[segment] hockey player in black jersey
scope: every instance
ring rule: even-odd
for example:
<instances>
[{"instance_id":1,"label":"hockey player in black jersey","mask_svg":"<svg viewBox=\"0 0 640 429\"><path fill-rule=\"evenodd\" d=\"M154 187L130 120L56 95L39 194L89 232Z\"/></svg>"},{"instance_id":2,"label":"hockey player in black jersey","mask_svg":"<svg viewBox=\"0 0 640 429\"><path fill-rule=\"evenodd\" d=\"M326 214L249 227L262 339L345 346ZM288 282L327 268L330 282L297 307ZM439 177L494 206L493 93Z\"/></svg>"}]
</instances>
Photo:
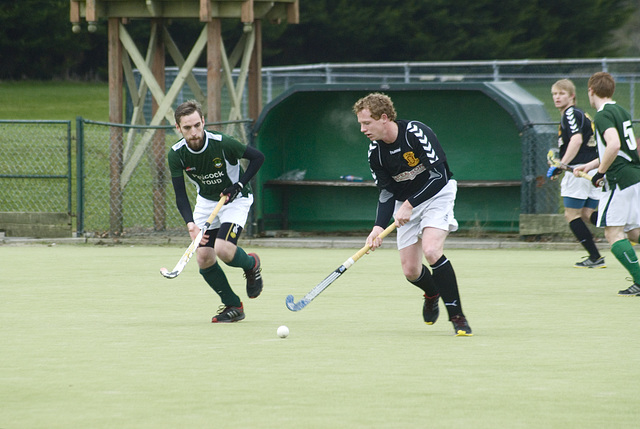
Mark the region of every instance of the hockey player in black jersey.
<instances>
[{"instance_id":1,"label":"hockey player in black jersey","mask_svg":"<svg viewBox=\"0 0 640 429\"><path fill-rule=\"evenodd\" d=\"M396 119L396 112L392 101L386 94L372 93L358 100L353 107L362 131L371 142L369 149L369 162L373 178L380 192L375 224L365 243L374 250L383 243L378 236L393 219L398 228L397 241L403 273L406 279L424 292L423 319L429 326L437 321L439 313L439 298L442 297L456 336L472 336L472 331L462 310L460 297L454 269L444 254L444 244L449 232L457 230L458 226L453 213L457 186L447 163L446 156L434 132L422 122ZM431 271L423 263L424 258L430 266Z\"/></svg>"}]
</instances>

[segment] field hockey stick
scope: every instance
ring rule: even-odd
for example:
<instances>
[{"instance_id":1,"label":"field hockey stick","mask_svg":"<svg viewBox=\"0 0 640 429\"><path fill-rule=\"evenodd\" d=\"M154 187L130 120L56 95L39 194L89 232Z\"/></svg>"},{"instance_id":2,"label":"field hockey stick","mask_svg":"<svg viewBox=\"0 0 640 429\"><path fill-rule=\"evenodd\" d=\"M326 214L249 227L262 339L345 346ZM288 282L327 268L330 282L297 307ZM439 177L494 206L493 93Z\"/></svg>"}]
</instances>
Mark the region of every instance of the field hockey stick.
<instances>
[{"instance_id":1,"label":"field hockey stick","mask_svg":"<svg viewBox=\"0 0 640 429\"><path fill-rule=\"evenodd\" d=\"M202 229L201 229L196 237L189 246L172 271L168 271L168 269L163 267L159 270L165 278L172 279L178 276L183 270L197 249L204 234L215 218L222 207L226 202L228 197L225 194L218 202L216 206L206 221Z\"/></svg>"},{"instance_id":2,"label":"field hockey stick","mask_svg":"<svg viewBox=\"0 0 640 429\"><path fill-rule=\"evenodd\" d=\"M562 170L573 172L573 168L567 165L562 163L559 159L555 158L555 153L552 148L547 154L547 160L550 166L556 167ZM582 171L579 171L578 176L587 179L591 181L592 177L588 174Z\"/></svg>"},{"instance_id":3,"label":"field hockey stick","mask_svg":"<svg viewBox=\"0 0 640 429\"><path fill-rule=\"evenodd\" d=\"M305 307L315 298L330 285L358 260L370 250L372 246L366 245L348 259L340 266L309 292L300 301L295 302L293 294L286 297L286 305L289 310L294 311L300 311ZM378 235L378 238L383 239L396 228L395 223L387 227L383 232Z\"/></svg>"}]
</instances>

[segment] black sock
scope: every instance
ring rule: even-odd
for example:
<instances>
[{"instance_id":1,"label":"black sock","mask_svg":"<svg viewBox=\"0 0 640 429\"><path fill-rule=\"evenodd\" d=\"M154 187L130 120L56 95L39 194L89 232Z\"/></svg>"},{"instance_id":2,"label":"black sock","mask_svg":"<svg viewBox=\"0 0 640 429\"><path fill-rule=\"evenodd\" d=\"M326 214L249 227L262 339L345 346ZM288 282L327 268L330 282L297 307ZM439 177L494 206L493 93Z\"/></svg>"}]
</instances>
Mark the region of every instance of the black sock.
<instances>
[{"instance_id":1,"label":"black sock","mask_svg":"<svg viewBox=\"0 0 640 429\"><path fill-rule=\"evenodd\" d=\"M597 226L598 212L596 209L590 216L590 222L595 226Z\"/></svg>"},{"instance_id":2,"label":"black sock","mask_svg":"<svg viewBox=\"0 0 640 429\"><path fill-rule=\"evenodd\" d=\"M431 265L432 271L432 276L438 290L444 302L450 319L454 316L459 315L463 315L457 282L454 270L449 260L443 255L435 264Z\"/></svg>"},{"instance_id":3,"label":"black sock","mask_svg":"<svg viewBox=\"0 0 640 429\"><path fill-rule=\"evenodd\" d=\"M425 292L426 297L432 297L439 294L432 276L427 267L423 265L421 275L414 281L409 282L413 284Z\"/></svg>"},{"instance_id":4,"label":"black sock","mask_svg":"<svg viewBox=\"0 0 640 429\"><path fill-rule=\"evenodd\" d=\"M571 229L573 233L583 247L588 251L590 260L595 261L600 258L600 254L593 240L593 237L590 231L584 222L581 218L576 218L569 223Z\"/></svg>"}]
</instances>

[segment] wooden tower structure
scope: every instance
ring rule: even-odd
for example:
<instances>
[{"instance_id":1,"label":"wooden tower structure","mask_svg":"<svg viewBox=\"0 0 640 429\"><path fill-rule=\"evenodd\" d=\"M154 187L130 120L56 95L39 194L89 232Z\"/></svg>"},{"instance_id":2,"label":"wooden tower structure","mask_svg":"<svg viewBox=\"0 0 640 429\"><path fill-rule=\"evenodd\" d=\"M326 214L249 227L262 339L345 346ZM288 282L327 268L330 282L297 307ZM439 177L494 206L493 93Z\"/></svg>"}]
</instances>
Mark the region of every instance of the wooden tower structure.
<instances>
[{"instance_id":1,"label":"wooden tower structure","mask_svg":"<svg viewBox=\"0 0 640 429\"><path fill-rule=\"evenodd\" d=\"M88 31L95 31L100 21L108 21L109 122L123 125L123 89L126 81L134 106L130 125L159 126L165 118L169 124L174 124L172 104L186 83L203 107L208 123L241 119L241 104L244 88L248 89L249 117L257 119L262 109L261 56L261 30L263 21L299 23L299 0L70 0L70 21L74 32L81 31L83 19L87 24ZM112 128L110 139L111 191L111 233L116 235L122 232L122 193L137 165L150 145L156 146L156 178L154 187L155 229L164 230L164 135L160 132L147 131L133 149L131 133L125 137L122 128ZM203 25L201 33L186 57L179 51L168 30L167 24L170 19L191 19L199 19ZM144 57L134 42L125 25L130 19L148 19L151 23L149 41ZM222 39L221 24L223 19L239 20L243 25L243 34L229 56ZM192 72L197 61L206 50L207 85L206 93L199 86ZM165 68L166 52L178 67L178 74L169 89L165 88ZM229 118L221 117L221 91L225 84L232 104ZM153 98L152 120L146 125L143 113L144 97L148 90ZM239 66L240 72L235 83L232 78L232 70ZM138 86L133 73L134 67L139 70L141 78Z\"/></svg>"}]
</instances>

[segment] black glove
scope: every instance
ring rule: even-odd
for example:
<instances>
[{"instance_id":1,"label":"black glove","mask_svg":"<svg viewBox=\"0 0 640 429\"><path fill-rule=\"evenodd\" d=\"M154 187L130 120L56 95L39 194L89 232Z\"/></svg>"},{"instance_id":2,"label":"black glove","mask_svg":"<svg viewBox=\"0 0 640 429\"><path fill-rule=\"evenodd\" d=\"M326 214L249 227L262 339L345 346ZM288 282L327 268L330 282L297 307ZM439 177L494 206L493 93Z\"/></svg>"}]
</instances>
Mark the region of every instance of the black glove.
<instances>
[{"instance_id":1,"label":"black glove","mask_svg":"<svg viewBox=\"0 0 640 429\"><path fill-rule=\"evenodd\" d=\"M222 194L228 196L227 202L224 204L228 204L230 203L240 194L242 189L243 189L243 186L241 182L237 182L232 185L226 188L222 191Z\"/></svg>"},{"instance_id":2,"label":"black glove","mask_svg":"<svg viewBox=\"0 0 640 429\"><path fill-rule=\"evenodd\" d=\"M604 178L605 174L598 172L592 177L591 183L596 187L597 187L601 186L597 183L599 182Z\"/></svg>"}]
</instances>

